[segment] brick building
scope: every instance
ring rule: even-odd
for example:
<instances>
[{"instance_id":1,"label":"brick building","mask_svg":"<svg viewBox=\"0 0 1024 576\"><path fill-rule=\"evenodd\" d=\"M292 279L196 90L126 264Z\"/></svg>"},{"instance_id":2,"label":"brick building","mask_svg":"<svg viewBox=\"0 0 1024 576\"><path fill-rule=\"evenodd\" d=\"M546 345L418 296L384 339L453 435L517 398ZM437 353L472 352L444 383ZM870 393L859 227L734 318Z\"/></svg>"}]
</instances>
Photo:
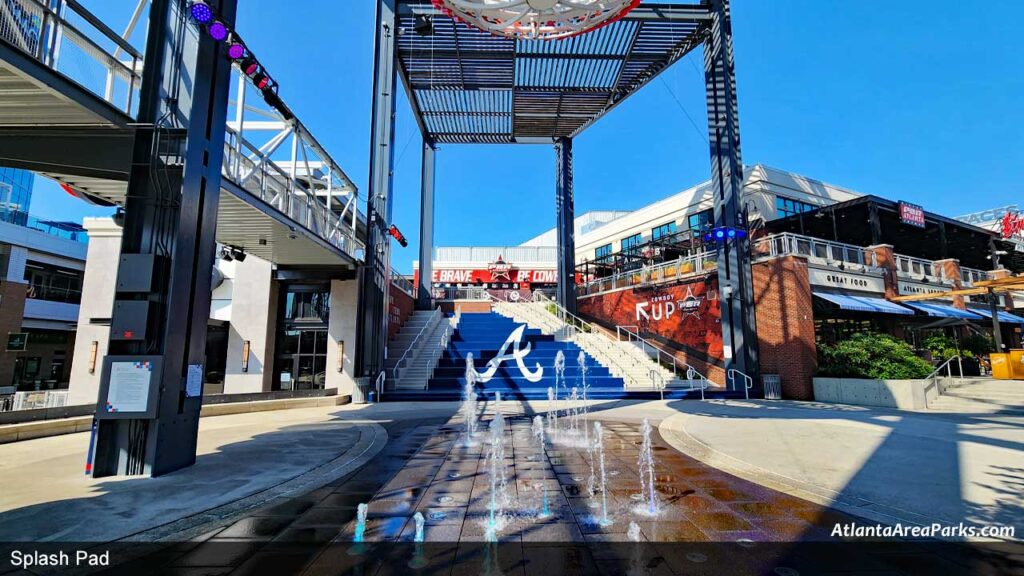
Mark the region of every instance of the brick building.
<instances>
[{"instance_id":1,"label":"brick building","mask_svg":"<svg viewBox=\"0 0 1024 576\"><path fill-rule=\"evenodd\" d=\"M744 201L750 226L755 313L761 373L780 376L784 398L812 399L818 341L834 341L867 329L892 333L919 347L925 334L963 324L983 333L995 329L987 300L958 297L905 306L889 300L902 295L949 291L970 286L978 281L1024 270L1024 258L1013 242L996 232L926 211L922 207L872 196L757 164L745 170ZM703 239L713 225L712 200L708 182L631 212L586 213L576 221L577 292L580 315L612 332L632 331L720 385L728 381L721 335L716 250ZM532 291L551 288L530 282L532 270L554 269L554 230L514 247L437 248L434 265L435 293L462 297L474 289L502 299L529 298ZM1024 302L999 301L999 329L1005 343L1019 346L1022 318L1008 312L1024 306ZM501 277L495 276L495 262L501 262Z\"/></svg>"}]
</instances>

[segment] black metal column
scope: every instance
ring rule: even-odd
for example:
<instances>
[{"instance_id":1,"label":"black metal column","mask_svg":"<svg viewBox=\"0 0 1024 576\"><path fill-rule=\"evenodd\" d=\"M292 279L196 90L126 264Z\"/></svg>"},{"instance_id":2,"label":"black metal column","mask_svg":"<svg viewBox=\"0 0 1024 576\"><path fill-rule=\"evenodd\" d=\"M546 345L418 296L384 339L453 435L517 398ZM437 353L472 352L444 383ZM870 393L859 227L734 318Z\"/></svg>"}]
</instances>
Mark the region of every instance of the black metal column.
<instances>
[{"instance_id":1,"label":"black metal column","mask_svg":"<svg viewBox=\"0 0 1024 576\"><path fill-rule=\"evenodd\" d=\"M390 237L388 233L391 217L395 128L395 98L397 75L396 47L398 35L395 0L378 0L375 42L375 57L371 125L370 162L365 263L360 271L359 308L357 322L357 348L356 377L373 378L383 369L387 342L387 332L390 273Z\"/></svg>"},{"instance_id":2,"label":"black metal column","mask_svg":"<svg viewBox=\"0 0 1024 576\"><path fill-rule=\"evenodd\" d=\"M1004 352L1001 329L1001 324L998 315L1000 308L1000 298L993 289L988 289L989 308L992 320L993 336L996 352L1000 353Z\"/></svg>"},{"instance_id":3,"label":"black metal column","mask_svg":"<svg viewBox=\"0 0 1024 576\"><path fill-rule=\"evenodd\" d=\"M705 42L705 68L715 225L742 228L747 226L742 197L743 176L730 14L728 0L704 0L712 17L710 33ZM750 258L749 238L738 238L723 244L719 249L718 264L723 340L726 370L736 369L754 378L755 385L759 385L758 357Z\"/></svg>"},{"instance_id":4,"label":"black metal column","mask_svg":"<svg viewBox=\"0 0 1024 576\"><path fill-rule=\"evenodd\" d=\"M558 280L556 300L570 313L575 314L577 309L575 277L574 206L572 138L561 138L555 143L556 161L557 276Z\"/></svg>"},{"instance_id":5,"label":"black metal column","mask_svg":"<svg viewBox=\"0 0 1024 576\"><path fill-rule=\"evenodd\" d=\"M434 193L435 189L436 145L431 141L425 140L423 144L421 180L421 197L419 243L419 283L417 287L417 308L421 310L430 310L432 301L432 265L434 236L433 232L434 224Z\"/></svg>"},{"instance_id":6,"label":"black metal column","mask_svg":"<svg viewBox=\"0 0 1024 576\"><path fill-rule=\"evenodd\" d=\"M116 474L158 476L195 463L207 326L210 312L211 271L215 261L215 237L231 68L223 47L187 23L186 3L179 0L154 0L151 5L146 54L140 97L137 132L125 209L125 220L117 288L111 323L110 356L124 359L152 359L150 397L155 399L155 412L144 417L116 413L107 408L102 391L97 408L99 423L93 473L97 478ZM210 2L220 19L229 25L235 20L236 0ZM105 362L101 391L111 384L109 362ZM187 387L189 373L198 374L199 389ZM150 263L151 272L140 264Z\"/></svg>"}]
</instances>

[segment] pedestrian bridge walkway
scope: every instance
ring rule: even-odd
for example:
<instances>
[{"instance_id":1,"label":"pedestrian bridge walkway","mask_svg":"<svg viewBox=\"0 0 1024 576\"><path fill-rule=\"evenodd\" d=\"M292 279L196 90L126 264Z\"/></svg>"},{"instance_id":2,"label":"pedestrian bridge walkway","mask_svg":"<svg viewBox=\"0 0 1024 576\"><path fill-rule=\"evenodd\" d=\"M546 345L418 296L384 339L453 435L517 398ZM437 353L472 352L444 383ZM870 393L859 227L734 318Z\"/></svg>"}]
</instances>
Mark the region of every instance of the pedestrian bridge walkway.
<instances>
[{"instance_id":1,"label":"pedestrian bridge walkway","mask_svg":"<svg viewBox=\"0 0 1024 576\"><path fill-rule=\"evenodd\" d=\"M38 0L10 0L0 5L0 165L32 170L61 182L74 194L117 205L125 202L135 136L144 54L127 40L136 26L143 26L149 1L140 1L127 31L122 36L76 2L60 1L55 9ZM358 191L347 175L298 118L286 118L265 104L262 97L241 74L233 80L218 217L217 240L280 265L340 265L354 267L366 251L357 232L366 221L358 212ZM161 161L172 162L176 159L163 154Z\"/></svg>"}]
</instances>

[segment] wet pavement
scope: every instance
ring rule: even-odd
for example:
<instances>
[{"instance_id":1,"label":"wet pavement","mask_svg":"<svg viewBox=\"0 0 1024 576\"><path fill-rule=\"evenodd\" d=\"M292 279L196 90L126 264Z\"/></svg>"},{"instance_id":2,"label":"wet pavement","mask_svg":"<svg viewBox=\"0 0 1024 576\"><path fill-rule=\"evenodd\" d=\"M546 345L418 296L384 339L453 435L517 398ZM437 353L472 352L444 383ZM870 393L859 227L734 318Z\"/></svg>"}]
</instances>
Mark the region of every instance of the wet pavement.
<instances>
[{"instance_id":1,"label":"wet pavement","mask_svg":"<svg viewBox=\"0 0 1024 576\"><path fill-rule=\"evenodd\" d=\"M388 445L367 466L318 490L260 510L193 542L176 544L115 572L198 575L299 574L521 574L773 574L786 575L840 573L923 574L985 573L950 563L944 552L887 548L873 555L830 536L834 525L856 521L853 517L734 477L673 450L654 430L652 437L657 514L646 515L647 503L639 501L641 482L639 460L643 439L638 423L603 421L606 491L590 490L592 454L581 432L557 434L541 452L530 431L531 420L521 404L508 402L503 438L506 487L496 544L487 543L491 497L486 416L471 446L466 443L459 415L445 419L381 422L390 435ZM364 543L353 543L358 504L369 503ZM425 516L424 544L413 544L416 511ZM603 522L602 499L607 503L607 522ZM546 492L549 516L542 516Z\"/></svg>"}]
</instances>

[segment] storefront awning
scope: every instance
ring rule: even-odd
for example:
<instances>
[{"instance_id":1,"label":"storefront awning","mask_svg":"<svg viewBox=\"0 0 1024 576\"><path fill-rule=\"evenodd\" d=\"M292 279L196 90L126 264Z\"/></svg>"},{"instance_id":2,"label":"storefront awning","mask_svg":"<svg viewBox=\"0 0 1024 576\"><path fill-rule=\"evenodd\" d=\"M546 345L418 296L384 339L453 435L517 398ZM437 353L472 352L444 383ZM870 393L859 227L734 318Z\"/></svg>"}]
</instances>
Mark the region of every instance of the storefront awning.
<instances>
[{"instance_id":1,"label":"storefront awning","mask_svg":"<svg viewBox=\"0 0 1024 576\"><path fill-rule=\"evenodd\" d=\"M1024 324L1024 318L1004 311L999 310L997 314L1000 323L1015 323ZM976 308L971 308L970 311L987 319L991 319L992 315L988 309Z\"/></svg>"},{"instance_id":2,"label":"storefront awning","mask_svg":"<svg viewBox=\"0 0 1024 576\"><path fill-rule=\"evenodd\" d=\"M813 292L814 296L832 303L845 310L903 315L913 315L913 311L906 308L898 304L890 302L884 299L862 296L845 295L821 292Z\"/></svg>"},{"instance_id":3,"label":"storefront awning","mask_svg":"<svg viewBox=\"0 0 1024 576\"><path fill-rule=\"evenodd\" d=\"M980 320L982 317L972 312L959 309L949 305L930 302L906 302L905 305L913 308L929 316L949 318L955 318L967 320Z\"/></svg>"}]
</instances>

